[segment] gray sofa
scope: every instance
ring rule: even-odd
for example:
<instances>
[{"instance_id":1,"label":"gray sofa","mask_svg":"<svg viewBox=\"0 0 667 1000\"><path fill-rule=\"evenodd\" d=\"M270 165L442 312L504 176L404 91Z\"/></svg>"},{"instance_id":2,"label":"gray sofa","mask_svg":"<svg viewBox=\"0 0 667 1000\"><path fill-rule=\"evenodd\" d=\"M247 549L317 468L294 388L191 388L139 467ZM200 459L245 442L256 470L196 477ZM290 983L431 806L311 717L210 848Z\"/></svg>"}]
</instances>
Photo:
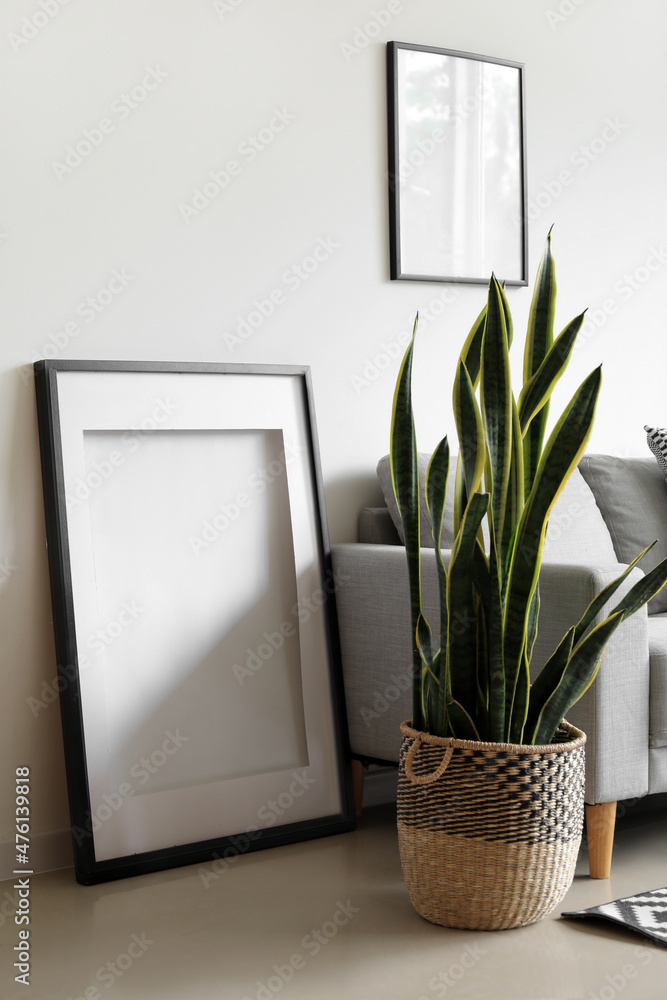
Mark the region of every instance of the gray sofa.
<instances>
[{"instance_id":1,"label":"gray sofa","mask_svg":"<svg viewBox=\"0 0 667 1000\"><path fill-rule=\"evenodd\" d=\"M334 545L332 552L350 741L353 755L358 761L394 763L398 760L401 738L398 724L411 716L409 614L406 560L390 479L388 457L379 462L378 473L387 507L363 509L359 521L359 543ZM646 607L622 624L608 644L596 682L568 714L568 719L586 732L586 812L590 870L593 877L609 877L616 802L667 791L667 586ZM585 456L567 484L551 515L540 579L541 607L533 667L538 671L569 627L576 622L592 598L651 541L660 539L644 560L643 569L635 568L626 581L626 589L667 554L667 484L654 459ZM437 626L437 585L434 550L423 552L423 600L431 625ZM451 499L445 512L444 548L450 548L453 539ZM428 511L422 510L422 545L432 544ZM426 456L420 456L420 474L425 474ZM354 772L358 783L364 771L359 764Z\"/></svg>"}]
</instances>

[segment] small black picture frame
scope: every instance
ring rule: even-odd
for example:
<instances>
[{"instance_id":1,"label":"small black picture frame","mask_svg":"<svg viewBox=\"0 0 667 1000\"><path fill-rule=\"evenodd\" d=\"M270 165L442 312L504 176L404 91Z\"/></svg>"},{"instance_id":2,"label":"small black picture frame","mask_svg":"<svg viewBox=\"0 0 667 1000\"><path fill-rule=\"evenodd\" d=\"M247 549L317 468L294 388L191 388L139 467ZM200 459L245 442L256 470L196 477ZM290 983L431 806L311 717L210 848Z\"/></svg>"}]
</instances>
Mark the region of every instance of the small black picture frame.
<instances>
[{"instance_id":1,"label":"small black picture frame","mask_svg":"<svg viewBox=\"0 0 667 1000\"><path fill-rule=\"evenodd\" d=\"M392 41L387 44L388 143L389 170L390 274L393 279L487 284L492 273L507 285L527 285L528 277L525 109L525 72L523 64L455 50Z\"/></svg>"}]
</instances>

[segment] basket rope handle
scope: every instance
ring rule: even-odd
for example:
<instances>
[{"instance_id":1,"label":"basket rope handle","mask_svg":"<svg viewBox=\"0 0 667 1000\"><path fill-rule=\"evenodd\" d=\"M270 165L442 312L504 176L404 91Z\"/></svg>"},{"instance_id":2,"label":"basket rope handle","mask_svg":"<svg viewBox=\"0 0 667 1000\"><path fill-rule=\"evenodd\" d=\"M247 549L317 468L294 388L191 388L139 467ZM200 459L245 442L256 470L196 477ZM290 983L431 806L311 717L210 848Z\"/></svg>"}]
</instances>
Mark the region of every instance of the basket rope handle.
<instances>
[{"instance_id":1,"label":"basket rope handle","mask_svg":"<svg viewBox=\"0 0 667 1000\"><path fill-rule=\"evenodd\" d=\"M447 748L437 769L430 774L422 775L416 775L413 770L413 763L421 743L420 737L418 735L414 740L407 754L404 767L405 773L410 782L417 785L428 785L433 783L443 775L451 759L455 747L451 746Z\"/></svg>"}]
</instances>

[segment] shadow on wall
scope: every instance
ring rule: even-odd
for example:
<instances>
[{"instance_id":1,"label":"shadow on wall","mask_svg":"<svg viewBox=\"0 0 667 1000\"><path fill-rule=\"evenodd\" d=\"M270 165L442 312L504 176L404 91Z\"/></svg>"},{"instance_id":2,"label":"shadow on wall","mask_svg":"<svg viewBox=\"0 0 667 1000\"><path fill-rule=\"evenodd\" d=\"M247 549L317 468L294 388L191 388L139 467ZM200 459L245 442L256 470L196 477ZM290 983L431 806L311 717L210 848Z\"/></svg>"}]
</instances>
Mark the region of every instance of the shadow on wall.
<instances>
[{"instance_id":1,"label":"shadow on wall","mask_svg":"<svg viewBox=\"0 0 667 1000\"><path fill-rule=\"evenodd\" d=\"M327 482L325 491L326 495L326 505L329 536L331 544L345 542L358 541L358 519L360 510L365 506L384 506L384 501L374 467L365 475L342 477Z\"/></svg>"},{"instance_id":2,"label":"shadow on wall","mask_svg":"<svg viewBox=\"0 0 667 1000\"><path fill-rule=\"evenodd\" d=\"M11 550L0 552L0 633L3 645L4 687L7 709L2 740L9 754L8 767L33 766L37 761L48 762L48 768L42 767L31 776L32 791L40 801L40 813L48 815L51 830L69 826L60 717L58 708L43 715L30 710L30 698L39 697L42 690L48 689L51 700L58 701L57 692L51 689L55 675L55 659L35 397L33 379L26 379L22 368L5 373L2 389L6 401L10 434L7 476L3 484L2 511L7 523L6 538L13 540ZM41 832L36 824L34 836Z\"/></svg>"}]
</instances>

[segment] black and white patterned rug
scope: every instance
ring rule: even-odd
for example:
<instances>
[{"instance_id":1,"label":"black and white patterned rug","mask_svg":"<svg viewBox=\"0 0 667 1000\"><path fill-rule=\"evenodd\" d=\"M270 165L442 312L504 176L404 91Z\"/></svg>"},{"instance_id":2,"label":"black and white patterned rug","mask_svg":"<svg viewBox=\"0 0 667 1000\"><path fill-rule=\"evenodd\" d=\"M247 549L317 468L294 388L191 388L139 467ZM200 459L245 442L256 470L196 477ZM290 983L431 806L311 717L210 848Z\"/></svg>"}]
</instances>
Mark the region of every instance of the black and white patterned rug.
<instances>
[{"instance_id":1,"label":"black and white patterned rug","mask_svg":"<svg viewBox=\"0 0 667 1000\"><path fill-rule=\"evenodd\" d=\"M581 910L563 912L560 916L568 918L603 918L623 925L648 937L657 942L667 946L667 887L623 898L607 903Z\"/></svg>"}]
</instances>

